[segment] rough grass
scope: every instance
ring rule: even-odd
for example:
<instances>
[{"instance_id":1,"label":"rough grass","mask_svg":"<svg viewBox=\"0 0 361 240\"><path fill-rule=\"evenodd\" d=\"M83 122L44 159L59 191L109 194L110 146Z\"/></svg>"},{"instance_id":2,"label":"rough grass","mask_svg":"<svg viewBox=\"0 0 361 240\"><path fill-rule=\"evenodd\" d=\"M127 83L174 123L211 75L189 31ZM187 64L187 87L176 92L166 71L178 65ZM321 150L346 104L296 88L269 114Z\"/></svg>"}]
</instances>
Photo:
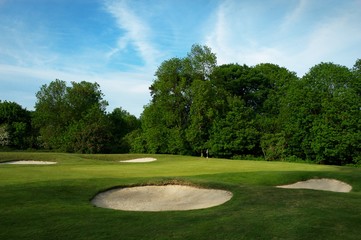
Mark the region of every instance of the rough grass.
<instances>
[{"instance_id":1,"label":"rough grass","mask_svg":"<svg viewBox=\"0 0 361 240\"><path fill-rule=\"evenodd\" d=\"M0 153L0 162L12 160L33 160L58 161L57 165L0 165L0 239L189 239L358 239L361 233L361 180L361 169L353 168L292 163L209 159L192 157L161 155L88 155L45 153ZM129 212L98 208L90 205L90 199L100 191L117 186L153 184L168 184L173 182L219 188L232 191L234 195L230 201L220 206L207 209L178 212ZM353 190L349 193L342 193L308 190L279 189L274 186L312 178L323 178L323 177L339 179L353 185ZM156 157L158 161L147 163L120 163L116 161L131 159L140 157Z\"/></svg>"}]
</instances>

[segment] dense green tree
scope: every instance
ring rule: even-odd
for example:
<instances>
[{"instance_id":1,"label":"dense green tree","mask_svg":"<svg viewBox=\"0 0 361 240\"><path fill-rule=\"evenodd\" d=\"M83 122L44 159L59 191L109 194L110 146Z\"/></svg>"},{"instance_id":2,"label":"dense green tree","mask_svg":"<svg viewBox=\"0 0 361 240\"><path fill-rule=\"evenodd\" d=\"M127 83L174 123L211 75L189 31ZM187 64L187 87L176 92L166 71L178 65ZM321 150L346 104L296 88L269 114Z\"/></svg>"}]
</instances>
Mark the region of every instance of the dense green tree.
<instances>
[{"instance_id":1,"label":"dense green tree","mask_svg":"<svg viewBox=\"0 0 361 240\"><path fill-rule=\"evenodd\" d=\"M210 76L215 68L217 63L217 59L216 56L211 50L208 46L203 46L196 44L192 46L191 50L187 55L187 61L189 61L191 66L191 74L193 78L193 79L204 80L209 80Z\"/></svg>"},{"instance_id":2,"label":"dense green tree","mask_svg":"<svg viewBox=\"0 0 361 240\"><path fill-rule=\"evenodd\" d=\"M262 132L260 140L261 149L264 156L265 160L269 161L276 160L284 160L286 156L286 140L283 132L279 133L266 133Z\"/></svg>"},{"instance_id":3,"label":"dense green tree","mask_svg":"<svg viewBox=\"0 0 361 240\"><path fill-rule=\"evenodd\" d=\"M352 69L352 73L355 79L355 80L352 85L353 89L355 90L357 95L361 96L361 59L358 59L355 63Z\"/></svg>"},{"instance_id":4,"label":"dense green tree","mask_svg":"<svg viewBox=\"0 0 361 240\"><path fill-rule=\"evenodd\" d=\"M207 46L193 45L190 53L184 58L174 58L165 61L160 65L155 74L156 78L150 88L151 92L152 100L145 108L141 118L143 131L142 137L138 137L137 143L142 142L146 143L146 151L154 153L166 153L181 154L190 153L199 147L192 147L188 140L193 138L191 133L187 135L187 130L191 122L195 124L197 116L193 116L195 109L192 110L192 104L198 101L192 98L199 95L192 91L197 90L193 83L195 81L207 81L216 63L216 57ZM135 145L131 148L135 149ZM196 143L193 140L192 144Z\"/></svg>"},{"instance_id":5,"label":"dense green tree","mask_svg":"<svg viewBox=\"0 0 361 240\"><path fill-rule=\"evenodd\" d=\"M280 105L290 84L298 79L295 73L291 72L286 69L274 64L260 64L253 67L243 66L236 64L226 64L215 68L212 75L211 80L218 92L223 91L230 96L236 97L236 99L242 100L244 104L243 108L248 110L242 113L237 113L245 120L253 122L247 125L243 124L244 127L249 127L249 129L232 129L237 133L227 134L235 136L239 134L239 140L242 134L240 132L244 131L253 134L256 128L259 134L254 134L253 143L247 147L253 145L252 150L245 151L241 146L237 154L249 154L258 155L262 154L260 147L261 145L265 157L270 160L275 158L267 157L270 153L270 149L277 147L268 144L276 144L275 139L282 134L282 120L279 116L280 110ZM240 119L229 117L235 115L233 101L228 101L229 106L226 114L222 113L219 117L222 126L237 124L231 121L238 121L241 126ZM213 138L218 139L224 138L223 136L215 137L217 132L213 132ZM226 145L226 141L219 141L217 149L221 149L220 142ZM219 126L218 133L224 135L225 133ZM234 150L224 154L232 155ZM222 149L228 149L224 145ZM230 143L227 143L229 148Z\"/></svg>"},{"instance_id":6,"label":"dense green tree","mask_svg":"<svg viewBox=\"0 0 361 240\"><path fill-rule=\"evenodd\" d=\"M360 135L360 118L361 100L356 88L357 80L350 70L345 67L331 63L322 63L315 66L298 82L293 87L288 93L286 109L284 107L283 117L288 120L284 127L288 144L288 154L312 160L323 163L334 164L341 164L354 163L360 151L361 136Z\"/></svg>"},{"instance_id":7,"label":"dense green tree","mask_svg":"<svg viewBox=\"0 0 361 240\"><path fill-rule=\"evenodd\" d=\"M11 147L19 149L25 149L30 147L34 147L35 143L33 140L33 134L31 124L31 113L25 109L24 109L18 104L14 102L10 102L6 101L2 102L0 100L0 137L1 141L0 146L6 146Z\"/></svg>"},{"instance_id":8,"label":"dense green tree","mask_svg":"<svg viewBox=\"0 0 361 240\"><path fill-rule=\"evenodd\" d=\"M68 126L67 130L64 135L65 142L63 147L67 152L90 153L99 153L108 151L108 145L111 140L112 134L110 130L110 124L103 111L102 111L94 105L79 121L75 121L70 125Z\"/></svg>"},{"instance_id":9,"label":"dense green tree","mask_svg":"<svg viewBox=\"0 0 361 240\"><path fill-rule=\"evenodd\" d=\"M186 130L186 134L187 140L191 147L193 152L204 154L202 153L208 148L207 143L208 142L213 120L214 120L217 114L216 111L217 97L213 88L212 87L211 82L207 81L199 80L195 80L192 84L191 88L192 98L192 103L189 115L189 125Z\"/></svg>"},{"instance_id":10,"label":"dense green tree","mask_svg":"<svg viewBox=\"0 0 361 240\"><path fill-rule=\"evenodd\" d=\"M294 82L298 81L296 74L283 67L281 67L275 64L263 63L264 64L259 64L253 67L252 70L257 73L258 76L264 80L260 81L264 84L260 87L257 88L262 91L263 98L262 103L261 112L263 117L276 118L279 116L281 103L285 96L289 88ZM275 128L274 131L278 131ZM263 131L267 129L262 129Z\"/></svg>"},{"instance_id":11,"label":"dense green tree","mask_svg":"<svg viewBox=\"0 0 361 240\"><path fill-rule=\"evenodd\" d=\"M211 80L214 86L220 89L224 89L224 90L232 95L246 97L244 96L251 91L251 87L249 83L248 75L251 70L251 68L246 65L230 64L225 64L216 67L212 73Z\"/></svg>"},{"instance_id":12,"label":"dense green tree","mask_svg":"<svg viewBox=\"0 0 361 240\"><path fill-rule=\"evenodd\" d=\"M265 160L279 160L295 158L328 164L361 164L361 60L358 59L352 69L332 63L322 63L313 67L302 78L298 78L294 72L274 64L264 63L253 66L234 64L217 65L216 56L208 46L194 45L185 58L172 58L163 62L156 71L154 81L150 88L152 98L139 119L120 108L116 108L110 114L105 111L107 104L97 83L81 82L73 82L68 87L65 81L56 80L47 85L43 85L37 94L36 111L30 112L15 103L0 101L0 146L5 146L22 149L36 146L39 141L47 149L85 153L129 152L185 154L198 155L208 149L211 156L232 157L240 155L264 156Z\"/></svg>"},{"instance_id":13,"label":"dense green tree","mask_svg":"<svg viewBox=\"0 0 361 240\"><path fill-rule=\"evenodd\" d=\"M257 128L260 132L260 144L264 158L267 160L280 160L286 158L286 141L283 126L284 118L280 117L281 106L291 85L299 80L295 73L291 72L287 69L274 64L266 63L262 64L257 64L252 70L258 72L258 77L260 75L264 84L261 90L264 97L262 101L256 116Z\"/></svg>"},{"instance_id":14,"label":"dense green tree","mask_svg":"<svg viewBox=\"0 0 361 240\"><path fill-rule=\"evenodd\" d=\"M34 123L40 130L40 135L44 147L48 149L63 150L79 152L98 152L103 150L105 145L108 140L108 135L105 120L105 109L107 102L103 100L103 95L97 83L91 83L83 81L79 83L73 82L71 87L67 87L65 81L56 80L47 85L43 85L37 95L37 101L35 106L36 110L34 116Z\"/></svg>"},{"instance_id":15,"label":"dense green tree","mask_svg":"<svg viewBox=\"0 0 361 240\"><path fill-rule=\"evenodd\" d=\"M4 101L5 102L0 101L0 124L6 123L9 124L13 122L25 122L29 121L30 116L30 112L25 109L24 109L18 104L14 102Z\"/></svg>"},{"instance_id":16,"label":"dense green tree","mask_svg":"<svg viewBox=\"0 0 361 240\"><path fill-rule=\"evenodd\" d=\"M262 114L266 111L270 111L270 105L266 110L264 106L269 94L273 94L283 90L282 87L286 84L282 82L289 76L281 76L286 74L292 75L287 70L276 65L270 64L260 64L254 67L250 67L246 65L230 64L225 64L215 68L211 78L212 83L218 88L224 89L226 91L231 95L241 97L245 102L246 106L251 107L257 113ZM267 102L269 106L271 101L275 100L273 99Z\"/></svg>"},{"instance_id":17,"label":"dense green tree","mask_svg":"<svg viewBox=\"0 0 361 240\"><path fill-rule=\"evenodd\" d=\"M179 153L185 147L185 137L183 131L188 121L190 105L189 86L192 80L189 74L189 64L185 59L173 58L162 63L156 73L156 79L150 88L151 94L153 98L151 102L145 109L142 116L142 128L144 131L144 139L146 139L148 150L153 153Z\"/></svg>"},{"instance_id":18,"label":"dense green tree","mask_svg":"<svg viewBox=\"0 0 361 240\"><path fill-rule=\"evenodd\" d=\"M110 144L109 148L110 152L119 153L125 153L130 151L130 138L125 137L132 132L140 128L140 122L137 118L121 108L115 108L112 112L108 114L108 116L110 123L110 129L112 138Z\"/></svg>"},{"instance_id":19,"label":"dense green tree","mask_svg":"<svg viewBox=\"0 0 361 240\"><path fill-rule=\"evenodd\" d=\"M190 104L189 88L192 82L192 79L189 73L188 63L186 59L173 58L163 62L155 74L156 79L150 88L152 98L151 104L154 104L158 106L162 109L164 120L168 127L176 126L181 128L188 120L188 116Z\"/></svg>"},{"instance_id":20,"label":"dense green tree","mask_svg":"<svg viewBox=\"0 0 361 240\"><path fill-rule=\"evenodd\" d=\"M69 120L76 121L81 119L88 114L89 110L98 109L102 112L105 113L106 108L108 105L107 101L103 100L104 96L100 89L100 84L83 81L78 83L76 82L71 82L71 86L66 88L66 93L65 97L66 105L66 111L70 117L69 116Z\"/></svg>"},{"instance_id":21,"label":"dense green tree","mask_svg":"<svg viewBox=\"0 0 361 240\"><path fill-rule=\"evenodd\" d=\"M144 110L141 118L142 128L143 132L141 137L133 144L138 144L142 142L146 143L145 146L146 152L151 153L171 153L169 150L169 143L168 139L169 135L169 129L172 127L168 125L167 119L164 116L164 109L156 104L149 104ZM140 146L132 146L133 149L140 149Z\"/></svg>"},{"instance_id":22,"label":"dense green tree","mask_svg":"<svg viewBox=\"0 0 361 240\"><path fill-rule=\"evenodd\" d=\"M46 149L60 149L63 141L63 133L65 132L66 128L71 122L71 116L67 109L66 96L66 82L57 79L48 85L43 85L36 95L37 99L35 106L36 111L35 111L33 119L34 126L36 126L40 131L40 138L43 145Z\"/></svg>"},{"instance_id":23,"label":"dense green tree","mask_svg":"<svg viewBox=\"0 0 361 240\"><path fill-rule=\"evenodd\" d=\"M236 96L232 96L227 99L229 110L224 117L218 117L215 121L212 128L210 139L208 143L211 154L216 156L229 157L240 155L256 154L259 147L259 132L256 127L253 109L245 105L244 100Z\"/></svg>"}]
</instances>

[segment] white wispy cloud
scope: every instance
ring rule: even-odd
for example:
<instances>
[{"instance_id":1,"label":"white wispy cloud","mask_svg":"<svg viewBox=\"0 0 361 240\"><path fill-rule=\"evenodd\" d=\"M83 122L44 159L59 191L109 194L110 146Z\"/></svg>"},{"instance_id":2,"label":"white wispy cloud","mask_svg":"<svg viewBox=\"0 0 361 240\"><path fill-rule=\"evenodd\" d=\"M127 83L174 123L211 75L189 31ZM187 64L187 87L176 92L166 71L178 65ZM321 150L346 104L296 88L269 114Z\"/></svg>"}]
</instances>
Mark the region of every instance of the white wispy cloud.
<instances>
[{"instance_id":1,"label":"white wispy cloud","mask_svg":"<svg viewBox=\"0 0 361 240\"><path fill-rule=\"evenodd\" d=\"M79 82L80 81L97 82L109 103L109 111L116 107L122 107L138 117L141 113L144 105L148 103L150 98L149 87L152 81L156 65L156 59L159 54L150 41L151 29L138 17L127 8L125 1L108 2L107 8L108 14L112 15L119 28L125 30L126 35L120 35L115 45L106 48L83 45L74 52L64 52L58 49L51 33L57 33L58 29L50 29L45 25L30 29L29 25L38 24L37 22L25 22L28 20L23 18L1 20L0 29L2 33L0 40L0 85L7 85L7 92L0 91L0 100L6 100L15 101L29 109L33 109L36 100L35 95L43 84L47 84L56 79L66 80L70 85L71 81ZM133 65L127 61L121 62L114 56L131 47L135 48L143 62ZM123 69L118 69L111 64L118 66L123 64Z\"/></svg>"},{"instance_id":2,"label":"white wispy cloud","mask_svg":"<svg viewBox=\"0 0 361 240\"><path fill-rule=\"evenodd\" d=\"M3 100L13 100L31 110L35 102L35 94L41 86L58 78L67 81L86 81L99 83L106 99L110 103L109 110L120 106L138 116L150 99L149 89L157 67L166 59L185 56L193 43L207 44L217 56L218 64L233 63L252 65L265 62L275 63L297 72L301 76L311 67L323 61L331 61L351 67L355 60L359 58L361 37L359 26L361 19L361 0L333 1L326 5L322 1L302 0L244 1L233 0L211 1L179 1L175 2L164 0L150 1L120 0L99 0L101 7L86 9L96 13L95 21L86 22L78 25L81 21L76 14L70 21L64 21L62 15L49 19L49 15L39 11L27 15L26 4L20 6L8 0L0 0L0 10L2 14L0 21L0 95ZM8 14L3 7L13 7L13 11L22 10L18 15ZM102 34L109 30L109 34Z\"/></svg>"},{"instance_id":3,"label":"white wispy cloud","mask_svg":"<svg viewBox=\"0 0 361 240\"><path fill-rule=\"evenodd\" d=\"M122 107L138 117L142 113L142 108L149 100L149 75L145 73L119 72L112 72L99 74L73 70L74 71L61 71L49 68L44 68L34 67L30 68L3 64L0 64L0 70L1 74L0 81L3 84L12 83L16 88L7 93L2 93L2 100L8 100L17 102L28 109L33 109L36 99L35 95L42 85L47 84L56 79L64 80L69 84L73 81L78 82L84 80L90 82L97 82L105 96L105 100L109 101L109 111L117 107Z\"/></svg>"},{"instance_id":4,"label":"white wispy cloud","mask_svg":"<svg viewBox=\"0 0 361 240\"><path fill-rule=\"evenodd\" d=\"M286 15L284 18L282 25L280 27L281 32L286 31L288 31L297 24L299 24L305 13L310 3L310 0L299 0L294 8L288 13Z\"/></svg>"},{"instance_id":5,"label":"white wispy cloud","mask_svg":"<svg viewBox=\"0 0 361 240\"><path fill-rule=\"evenodd\" d=\"M157 58L162 54L154 46L151 41L152 35L152 30L142 18L137 16L137 15L128 5L128 1L124 0L110 0L105 2L105 6L107 11L116 19L117 24L120 29L125 31L125 34L119 37L117 45L110 53L109 56L112 56L130 46L134 48L144 62L146 67L154 68L157 63Z\"/></svg>"},{"instance_id":6,"label":"white wispy cloud","mask_svg":"<svg viewBox=\"0 0 361 240\"><path fill-rule=\"evenodd\" d=\"M319 3L306 0L300 0L296 5L288 4L288 11L279 13L281 15L272 15L266 16L265 22L276 22L274 18L279 18L279 24L270 24L256 25L263 16L263 9L251 7L248 2L228 0L222 2L213 16L209 26L210 33L205 35L205 42L216 53L220 64L236 62L241 64L254 65L259 63L270 62L284 66L292 71L296 71L300 77L311 67L323 61L333 61L339 59L342 53L344 62L334 62L351 67L357 57L355 52L349 49L361 41L359 27L361 21L360 6L360 1L351 1L343 7L331 6L320 8ZM265 4L264 8L269 7ZM263 35L259 33L268 33Z\"/></svg>"},{"instance_id":7,"label":"white wispy cloud","mask_svg":"<svg viewBox=\"0 0 361 240\"><path fill-rule=\"evenodd\" d=\"M47 65L55 59L55 54L49 52L47 48L49 42L45 34L34 29L29 29L28 26L24 21L15 19L3 19L1 22L0 29L2 36L0 39L0 62L11 63L18 66L35 66L33 65L42 66Z\"/></svg>"}]
</instances>

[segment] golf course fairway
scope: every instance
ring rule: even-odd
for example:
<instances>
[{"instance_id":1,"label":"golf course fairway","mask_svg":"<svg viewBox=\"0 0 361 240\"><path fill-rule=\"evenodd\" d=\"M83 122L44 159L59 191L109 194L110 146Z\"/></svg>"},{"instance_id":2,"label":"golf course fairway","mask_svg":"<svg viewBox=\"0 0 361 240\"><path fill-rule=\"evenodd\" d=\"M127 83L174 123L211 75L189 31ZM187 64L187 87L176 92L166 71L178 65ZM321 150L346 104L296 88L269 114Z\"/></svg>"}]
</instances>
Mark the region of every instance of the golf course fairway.
<instances>
[{"instance_id":1,"label":"golf course fairway","mask_svg":"<svg viewBox=\"0 0 361 240\"><path fill-rule=\"evenodd\" d=\"M18 161L22 164L0 164L0 239L167 239L329 239L358 239L361 234L361 168L332 166L298 163L232 160L166 155L119 154L109 155L91 155L52 153L3 152L0 156L0 163ZM159 211L135 211L117 210L95 206L92 201L98 194L109 190L141 187L144 186L177 186L178 190L184 186L208 190L215 189L229 193L227 201L205 208L182 211L173 210ZM302 189L281 188L277 187L311 179L333 179L349 185L353 188L348 192L323 191L311 189ZM39 162L56 162L56 164L29 164ZM154 159L154 161L144 161L144 159Z\"/></svg>"}]
</instances>

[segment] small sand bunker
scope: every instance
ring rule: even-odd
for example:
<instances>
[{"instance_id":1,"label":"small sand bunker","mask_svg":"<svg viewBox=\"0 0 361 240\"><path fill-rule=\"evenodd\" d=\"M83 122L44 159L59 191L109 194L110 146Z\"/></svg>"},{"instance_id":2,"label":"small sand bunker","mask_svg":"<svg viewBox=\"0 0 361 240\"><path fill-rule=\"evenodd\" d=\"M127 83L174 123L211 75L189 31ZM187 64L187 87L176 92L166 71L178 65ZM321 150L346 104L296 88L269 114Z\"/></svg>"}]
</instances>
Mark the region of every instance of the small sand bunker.
<instances>
[{"instance_id":1,"label":"small sand bunker","mask_svg":"<svg viewBox=\"0 0 361 240\"><path fill-rule=\"evenodd\" d=\"M343 182L335 179L327 179L325 178L321 179L311 179L306 181L302 181L292 184L288 185L276 186L280 188L301 189L306 189L321 190L325 191L342 192L350 192L352 188L353 187L348 184Z\"/></svg>"},{"instance_id":2,"label":"small sand bunker","mask_svg":"<svg viewBox=\"0 0 361 240\"><path fill-rule=\"evenodd\" d=\"M26 160L19 160L21 161L16 161L4 162L1 164L11 164L28 165L48 165L55 164L58 162L42 161Z\"/></svg>"},{"instance_id":3,"label":"small sand bunker","mask_svg":"<svg viewBox=\"0 0 361 240\"><path fill-rule=\"evenodd\" d=\"M158 160L155 158L136 158L138 159L127 160L123 160L119 162L126 163L141 163L148 162L152 162Z\"/></svg>"},{"instance_id":4,"label":"small sand bunker","mask_svg":"<svg viewBox=\"0 0 361 240\"><path fill-rule=\"evenodd\" d=\"M109 190L99 194L92 200L92 204L99 207L106 208L129 211L179 211L199 209L209 208L215 206L223 204L232 198L232 193L224 190L204 189L189 186L177 185L167 185L163 186L143 186Z\"/></svg>"}]
</instances>

